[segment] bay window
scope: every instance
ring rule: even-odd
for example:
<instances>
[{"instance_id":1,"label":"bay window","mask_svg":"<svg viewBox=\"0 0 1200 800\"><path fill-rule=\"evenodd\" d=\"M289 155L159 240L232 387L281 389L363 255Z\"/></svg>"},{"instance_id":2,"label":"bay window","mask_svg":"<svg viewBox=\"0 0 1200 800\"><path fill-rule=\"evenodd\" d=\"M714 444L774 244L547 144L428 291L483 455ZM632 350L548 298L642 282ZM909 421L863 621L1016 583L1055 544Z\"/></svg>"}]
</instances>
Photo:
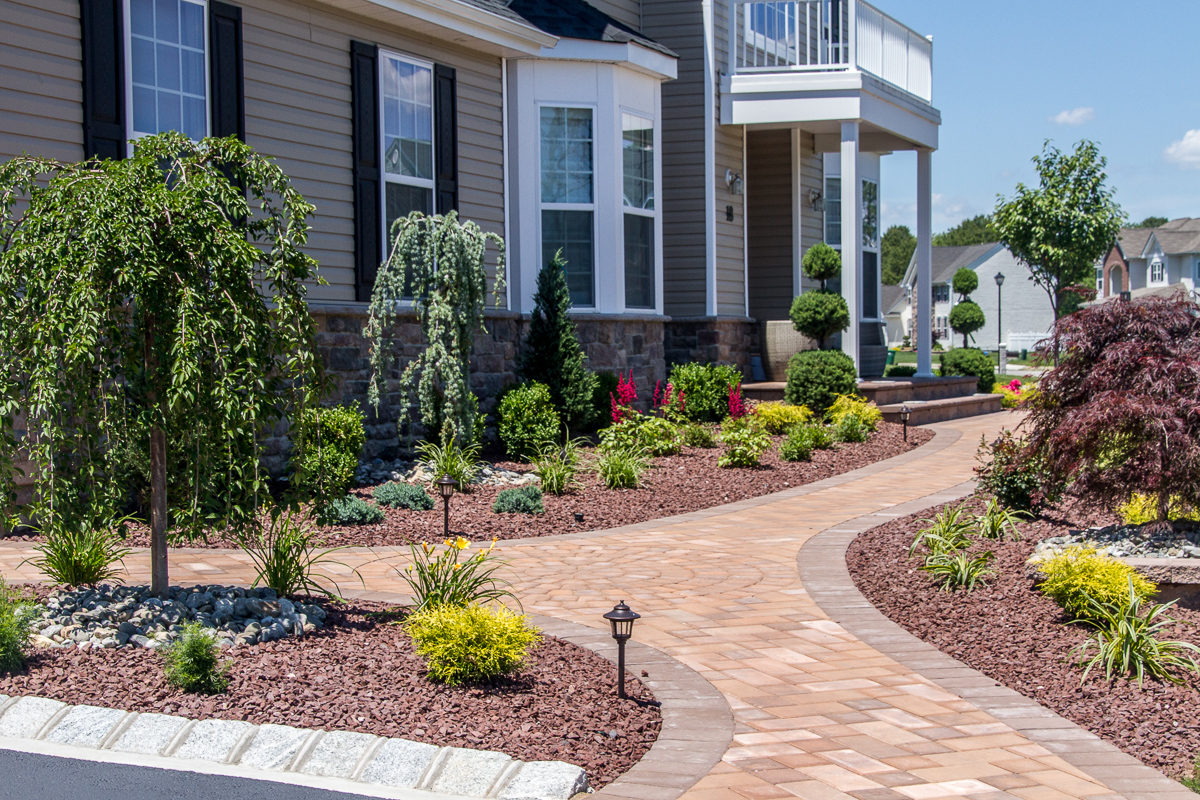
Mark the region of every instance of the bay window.
<instances>
[{"instance_id":1,"label":"bay window","mask_svg":"<svg viewBox=\"0 0 1200 800\"><path fill-rule=\"evenodd\" d=\"M655 263L654 130L653 121L636 115L622 113L623 204L625 303L626 308L651 309L656 308Z\"/></svg>"},{"instance_id":2,"label":"bay window","mask_svg":"<svg viewBox=\"0 0 1200 800\"><path fill-rule=\"evenodd\" d=\"M541 106L540 111L540 190L542 263L549 263L560 250L566 262L565 268L572 306L595 307L595 211L593 110L589 108Z\"/></svg>"}]
</instances>

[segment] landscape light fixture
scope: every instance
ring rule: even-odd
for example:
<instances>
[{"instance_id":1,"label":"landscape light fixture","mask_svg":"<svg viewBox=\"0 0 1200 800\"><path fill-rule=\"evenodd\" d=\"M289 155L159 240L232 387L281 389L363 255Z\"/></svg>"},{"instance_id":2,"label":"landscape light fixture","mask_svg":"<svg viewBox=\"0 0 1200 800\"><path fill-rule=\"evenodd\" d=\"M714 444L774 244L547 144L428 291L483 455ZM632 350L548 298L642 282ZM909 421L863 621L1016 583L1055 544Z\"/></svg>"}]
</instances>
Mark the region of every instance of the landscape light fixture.
<instances>
[{"instance_id":1,"label":"landscape light fixture","mask_svg":"<svg viewBox=\"0 0 1200 800\"><path fill-rule=\"evenodd\" d=\"M1000 271L993 277L998 288L997 334L997 340L998 344L997 351L997 360L998 366L1001 362L1000 349L1002 345L1002 330L1001 326L1002 314L1002 286L1006 277Z\"/></svg>"},{"instance_id":2,"label":"landscape light fixture","mask_svg":"<svg viewBox=\"0 0 1200 800\"><path fill-rule=\"evenodd\" d=\"M640 615L632 611L622 600L609 612L602 616L611 622L612 636L618 643L618 699L627 699L625 689L625 644L631 636L634 621L640 618Z\"/></svg>"},{"instance_id":3,"label":"landscape light fixture","mask_svg":"<svg viewBox=\"0 0 1200 800\"><path fill-rule=\"evenodd\" d=\"M449 539L449 501L459 487L459 482L448 475L444 475L435 482L443 499L444 509L444 536Z\"/></svg>"},{"instance_id":4,"label":"landscape light fixture","mask_svg":"<svg viewBox=\"0 0 1200 800\"><path fill-rule=\"evenodd\" d=\"M911 414L911 409L906 403L901 407L900 416L903 426L903 433L904 441L907 442L908 440L907 436L909 419Z\"/></svg>"},{"instance_id":5,"label":"landscape light fixture","mask_svg":"<svg viewBox=\"0 0 1200 800\"><path fill-rule=\"evenodd\" d=\"M574 512L574 521L577 523L584 523L584 514L580 512Z\"/></svg>"},{"instance_id":6,"label":"landscape light fixture","mask_svg":"<svg viewBox=\"0 0 1200 800\"><path fill-rule=\"evenodd\" d=\"M731 169L726 169L725 180L728 190L734 195L743 195L743 180L740 174L735 172Z\"/></svg>"}]
</instances>

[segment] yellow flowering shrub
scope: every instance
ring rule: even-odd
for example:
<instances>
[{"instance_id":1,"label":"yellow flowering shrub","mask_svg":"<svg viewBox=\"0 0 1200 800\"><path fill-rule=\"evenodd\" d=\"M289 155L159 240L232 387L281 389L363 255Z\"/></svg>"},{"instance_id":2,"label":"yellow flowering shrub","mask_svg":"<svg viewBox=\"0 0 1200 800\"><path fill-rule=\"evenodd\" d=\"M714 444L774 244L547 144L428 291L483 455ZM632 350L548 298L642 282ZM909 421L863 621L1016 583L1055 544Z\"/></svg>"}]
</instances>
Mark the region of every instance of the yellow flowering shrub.
<instances>
[{"instance_id":1,"label":"yellow flowering shrub","mask_svg":"<svg viewBox=\"0 0 1200 800\"><path fill-rule=\"evenodd\" d=\"M786 404L778 401L758 403L753 412L762 422L769 433L776 435L784 434L797 425L807 423L813 415L810 409L803 405Z\"/></svg>"},{"instance_id":2,"label":"yellow flowering shrub","mask_svg":"<svg viewBox=\"0 0 1200 800\"><path fill-rule=\"evenodd\" d=\"M1140 575L1128 564L1100 553L1096 548L1076 545L1064 549L1041 561L1040 568L1046 577L1039 588L1041 592L1054 600L1070 614L1076 617L1088 616L1090 608L1089 598L1098 603L1122 609L1129 605L1131 581L1135 593L1142 601L1151 598L1157 590L1157 586Z\"/></svg>"},{"instance_id":3,"label":"yellow flowering shrub","mask_svg":"<svg viewBox=\"0 0 1200 800\"><path fill-rule=\"evenodd\" d=\"M838 395L836 400L826 413L826 421L836 427L842 427L844 418L851 417L855 419L870 432L874 432L882 418L882 412L875 404L853 395Z\"/></svg>"},{"instance_id":4,"label":"yellow flowering shrub","mask_svg":"<svg viewBox=\"0 0 1200 800\"><path fill-rule=\"evenodd\" d=\"M472 603L464 607L450 606L432 607L409 615L404 626L412 638L418 654L426 660L429 678L450 685L482 682L516 672L524 663L529 648L540 640L538 629L529 624L526 617L515 613L503 606L490 607Z\"/></svg>"}]
</instances>

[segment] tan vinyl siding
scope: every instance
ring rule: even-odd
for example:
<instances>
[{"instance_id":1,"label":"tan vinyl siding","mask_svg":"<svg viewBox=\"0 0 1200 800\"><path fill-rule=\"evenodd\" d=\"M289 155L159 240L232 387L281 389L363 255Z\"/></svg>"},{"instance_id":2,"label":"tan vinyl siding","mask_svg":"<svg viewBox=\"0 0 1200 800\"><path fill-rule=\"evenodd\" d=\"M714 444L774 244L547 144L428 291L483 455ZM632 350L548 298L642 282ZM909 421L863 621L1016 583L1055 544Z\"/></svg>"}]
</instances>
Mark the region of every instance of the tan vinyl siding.
<instances>
[{"instance_id":1,"label":"tan vinyl siding","mask_svg":"<svg viewBox=\"0 0 1200 800\"><path fill-rule=\"evenodd\" d=\"M82 76L78 2L71 0L41 0L32 4L15 0L0 0L0 161L24 153L70 161L80 160L83 156L82 103Z\"/></svg>"},{"instance_id":2,"label":"tan vinyl siding","mask_svg":"<svg viewBox=\"0 0 1200 800\"><path fill-rule=\"evenodd\" d=\"M330 285L312 290L314 301L354 300L352 163L351 158L351 107L349 55L351 39L380 44L382 48L452 66L457 69L458 93L460 213L490 231L503 233L502 145L500 60L411 35L367 21L284 0L248 0L243 9L247 141L275 159L316 208L308 252L321 263L320 273Z\"/></svg>"},{"instance_id":3,"label":"tan vinyl siding","mask_svg":"<svg viewBox=\"0 0 1200 800\"><path fill-rule=\"evenodd\" d=\"M706 121L704 109L704 34L700 6L695 0L645 0L642 13L642 31L680 55L677 79L662 84L663 134L663 201L664 299L665 313L678 316L702 315L706 313L705 176L704 133Z\"/></svg>"},{"instance_id":4,"label":"tan vinyl siding","mask_svg":"<svg viewBox=\"0 0 1200 800\"><path fill-rule=\"evenodd\" d=\"M716 126L715 179L716 185L716 259L718 314L742 316L746 314L745 295L745 253L744 249L745 195L734 195L726 184L725 176L727 168L738 174L743 174L743 126ZM733 221L727 219L726 206L733 206Z\"/></svg>"},{"instance_id":5,"label":"tan vinyl siding","mask_svg":"<svg viewBox=\"0 0 1200 800\"><path fill-rule=\"evenodd\" d=\"M792 138L791 130L749 132L747 140L746 209L748 230L749 315L758 320L787 320L793 291Z\"/></svg>"},{"instance_id":6,"label":"tan vinyl siding","mask_svg":"<svg viewBox=\"0 0 1200 800\"><path fill-rule=\"evenodd\" d=\"M813 134L801 131L799 135L801 152L799 170L801 181L801 234L802 254L815 244L824 241L824 212L815 211L807 201L812 189L824 193L823 159L820 153L815 152L815 143ZM802 289L812 288L807 278L802 278Z\"/></svg>"}]
</instances>

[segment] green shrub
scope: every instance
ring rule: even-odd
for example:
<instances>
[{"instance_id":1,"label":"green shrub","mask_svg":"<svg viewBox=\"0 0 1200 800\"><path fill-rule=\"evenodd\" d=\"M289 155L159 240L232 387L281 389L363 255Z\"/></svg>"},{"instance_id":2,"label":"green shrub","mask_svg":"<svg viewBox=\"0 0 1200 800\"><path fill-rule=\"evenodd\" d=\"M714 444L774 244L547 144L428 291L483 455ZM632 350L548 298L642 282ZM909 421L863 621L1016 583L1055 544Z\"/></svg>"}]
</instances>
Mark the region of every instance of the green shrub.
<instances>
[{"instance_id":1,"label":"green shrub","mask_svg":"<svg viewBox=\"0 0 1200 800\"><path fill-rule=\"evenodd\" d=\"M510 456L517 459L526 460L536 455L548 444L553 444L558 440L561 424L547 386L537 383L529 383L511 390L505 394L499 405L499 434Z\"/></svg>"},{"instance_id":2,"label":"green shrub","mask_svg":"<svg viewBox=\"0 0 1200 800\"><path fill-rule=\"evenodd\" d=\"M435 480L443 476L448 476L457 481L459 491L469 491L472 482L482 468L482 464L479 459L480 445L476 443L461 446L453 439L440 446L428 441L420 443L417 447L418 452L436 476Z\"/></svg>"},{"instance_id":3,"label":"green shrub","mask_svg":"<svg viewBox=\"0 0 1200 800\"><path fill-rule=\"evenodd\" d=\"M995 383L995 370L991 359L979 349L962 347L953 349L945 353L941 359L941 376L978 376L977 392L984 393L990 393Z\"/></svg>"},{"instance_id":4,"label":"green shrub","mask_svg":"<svg viewBox=\"0 0 1200 800\"><path fill-rule=\"evenodd\" d=\"M836 442L835 432L829 426L815 424L804 426L815 450L825 450L834 449Z\"/></svg>"},{"instance_id":5,"label":"green shrub","mask_svg":"<svg viewBox=\"0 0 1200 800\"><path fill-rule=\"evenodd\" d=\"M502 606L492 608L476 604L464 607L444 606L427 608L408 616L405 626L415 645L417 653L425 659L430 679L450 685L486 682L515 672L522 667L530 647L539 641L539 632L523 617Z\"/></svg>"},{"instance_id":6,"label":"green shrub","mask_svg":"<svg viewBox=\"0 0 1200 800\"><path fill-rule=\"evenodd\" d=\"M791 430L780 446L780 457L785 461L791 462L810 461L814 448L812 430L814 426L797 426Z\"/></svg>"},{"instance_id":7,"label":"green shrub","mask_svg":"<svg viewBox=\"0 0 1200 800\"><path fill-rule=\"evenodd\" d=\"M846 300L839 294L823 290L809 290L795 297L790 308L789 315L795 329L809 338L817 341L823 349L828 336L847 330L851 322L849 310Z\"/></svg>"},{"instance_id":8,"label":"green shrub","mask_svg":"<svg viewBox=\"0 0 1200 800\"><path fill-rule=\"evenodd\" d=\"M944 556L931 556L920 569L931 574L942 590L949 592L961 588L970 593L979 581L994 574L994 570L988 568L995 555L990 550L973 556L963 552L959 552Z\"/></svg>"},{"instance_id":9,"label":"green shrub","mask_svg":"<svg viewBox=\"0 0 1200 800\"><path fill-rule=\"evenodd\" d=\"M840 422L833 426L834 431L838 441L846 443L859 443L866 442L870 436L870 431L859 417L847 415L842 417Z\"/></svg>"},{"instance_id":10,"label":"green shrub","mask_svg":"<svg viewBox=\"0 0 1200 800\"><path fill-rule=\"evenodd\" d=\"M635 426L638 444L652 457L674 455L680 453L683 445L683 438L680 427L664 418L656 417L644 417Z\"/></svg>"},{"instance_id":11,"label":"green shrub","mask_svg":"<svg viewBox=\"0 0 1200 800\"><path fill-rule=\"evenodd\" d=\"M407 583L414 598L414 612L431 608L460 607L507 598L516 601L516 597L508 588L508 581L495 577L495 573L504 563L491 560L496 540L487 548L460 560L461 554L472 546L463 536L444 542L445 550L439 553L436 546L425 543L410 546L412 564L396 572Z\"/></svg>"},{"instance_id":12,"label":"green shrub","mask_svg":"<svg viewBox=\"0 0 1200 800\"><path fill-rule=\"evenodd\" d=\"M168 683L190 693L218 694L225 691L229 683L228 674L230 666L228 662L223 662L220 657L220 649L214 631L203 627L198 621L184 624L182 636L177 642L164 650L165 673Z\"/></svg>"},{"instance_id":13,"label":"green shrub","mask_svg":"<svg viewBox=\"0 0 1200 800\"><path fill-rule=\"evenodd\" d=\"M379 505L394 508L402 508L416 511L431 510L436 506L432 497L421 487L403 482L390 482L376 487L372 493L374 499Z\"/></svg>"},{"instance_id":14,"label":"green shrub","mask_svg":"<svg viewBox=\"0 0 1200 800\"><path fill-rule=\"evenodd\" d=\"M965 300L954 305L949 314L948 322L953 331L963 337L963 348L967 347L967 341L974 341L973 333L983 328L986 323L985 315L980 306L971 300Z\"/></svg>"},{"instance_id":15,"label":"green shrub","mask_svg":"<svg viewBox=\"0 0 1200 800\"><path fill-rule=\"evenodd\" d=\"M649 465L644 451L636 448L614 447L602 447L595 463L595 470L608 489L630 488L635 489L640 487L642 474Z\"/></svg>"},{"instance_id":16,"label":"green shrub","mask_svg":"<svg viewBox=\"0 0 1200 800\"><path fill-rule=\"evenodd\" d=\"M828 280L836 278L840 273L842 264L840 253L829 245L823 242L819 242L807 250L802 257L802 267L805 274L812 280L821 282L823 288Z\"/></svg>"},{"instance_id":17,"label":"green shrub","mask_svg":"<svg viewBox=\"0 0 1200 800\"><path fill-rule=\"evenodd\" d=\"M1045 506L1057 502L1061 493L1041 457L1024 455L1024 443L1010 431L1005 430L990 444L983 438L977 452L977 459L981 464L975 469L980 488L991 494L1005 507L1025 512L1035 512Z\"/></svg>"},{"instance_id":18,"label":"green shrub","mask_svg":"<svg viewBox=\"0 0 1200 800\"><path fill-rule=\"evenodd\" d=\"M334 526L376 524L384 520L385 514L378 506L368 503L356 496L348 495L327 503L318 510L318 523L323 526Z\"/></svg>"},{"instance_id":19,"label":"green shrub","mask_svg":"<svg viewBox=\"0 0 1200 800\"><path fill-rule=\"evenodd\" d=\"M239 544L252 560L256 570L254 584L269 586L278 596L288 597L303 593L313 595L320 593L333 598L336 594L321 586L316 580L316 569L325 564L345 565L330 558L330 554L342 548L315 549L313 542L315 534L310 518L302 514L276 507L260 520L255 529L239 536ZM357 570L350 570L357 576L362 580Z\"/></svg>"},{"instance_id":20,"label":"green shrub","mask_svg":"<svg viewBox=\"0 0 1200 800\"><path fill-rule=\"evenodd\" d=\"M115 565L131 552L123 546L119 534L110 530L97 530L67 531L49 527L45 532L45 543L35 545L34 549L39 555L29 561L55 583L71 585L93 585L106 581L119 581L122 575Z\"/></svg>"},{"instance_id":21,"label":"green shrub","mask_svg":"<svg viewBox=\"0 0 1200 800\"><path fill-rule=\"evenodd\" d=\"M6 585L3 576L0 576L0 674L18 671L24 666L33 633L32 625L34 610L34 606L20 597L19 593Z\"/></svg>"},{"instance_id":22,"label":"green shrub","mask_svg":"<svg viewBox=\"0 0 1200 800\"><path fill-rule=\"evenodd\" d=\"M974 270L966 267L961 267L955 273L952 278L952 288L955 293L963 297L968 296L975 291L978 287L979 282L978 275Z\"/></svg>"},{"instance_id":23,"label":"green shrub","mask_svg":"<svg viewBox=\"0 0 1200 800\"><path fill-rule=\"evenodd\" d=\"M715 447L717 443L713 430L710 426L702 423L692 423L682 427L683 444L689 447L704 448L706 449Z\"/></svg>"},{"instance_id":24,"label":"green shrub","mask_svg":"<svg viewBox=\"0 0 1200 800\"><path fill-rule=\"evenodd\" d=\"M823 415L839 395L853 394L857 389L856 369L851 358L841 351L803 351L792 356L788 363L785 402L795 405L804 405L817 414Z\"/></svg>"},{"instance_id":25,"label":"green shrub","mask_svg":"<svg viewBox=\"0 0 1200 800\"><path fill-rule=\"evenodd\" d=\"M534 472L541 481L541 486L544 491L557 496L580 484L576 479L579 459L578 452L580 445L579 440L570 440L561 448L548 446L534 460Z\"/></svg>"},{"instance_id":26,"label":"green shrub","mask_svg":"<svg viewBox=\"0 0 1200 800\"><path fill-rule=\"evenodd\" d=\"M1040 591L1055 601L1070 615L1079 618L1088 616L1096 603L1121 609L1128 606L1131 595L1144 601L1155 594L1157 586L1140 575L1128 564L1102 554L1093 547L1073 546L1064 549L1045 559L1039 565L1041 571L1046 577L1039 587Z\"/></svg>"},{"instance_id":27,"label":"green shrub","mask_svg":"<svg viewBox=\"0 0 1200 800\"><path fill-rule=\"evenodd\" d=\"M537 514L544 513L542 490L538 486L527 485L520 487L506 489L499 492L492 507L493 513L508 513Z\"/></svg>"},{"instance_id":28,"label":"green shrub","mask_svg":"<svg viewBox=\"0 0 1200 800\"><path fill-rule=\"evenodd\" d=\"M833 404L826 413L826 419L836 427L842 424L843 420L849 417L855 418L868 432L874 432L877 428L883 417L881 410L873 403L852 395L839 395Z\"/></svg>"},{"instance_id":29,"label":"green shrub","mask_svg":"<svg viewBox=\"0 0 1200 800\"><path fill-rule=\"evenodd\" d=\"M909 364L894 364L886 367L884 377L897 378L912 377L916 375L917 370L917 366Z\"/></svg>"},{"instance_id":30,"label":"green shrub","mask_svg":"<svg viewBox=\"0 0 1200 800\"><path fill-rule=\"evenodd\" d=\"M813 416L812 412L806 407L802 405L790 405L780 402L765 402L759 404L754 410L753 414L762 420L768 432L774 435L784 434L797 425L808 422Z\"/></svg>"},{"instance_id":31,"label":"green shrub","mask_svg":"<svg viewBox=\"0 0 1200 800\"><path fill-rule=\"evenodd\" d=\"M771 437L760 427L748 424L732 425L721 433L720 440L725 450L718 459L718 466L724 468L748 468L758 466L760 457L771 448Z\"/></svg>"},{"instance_id":32,"label":"green shrub","mask_svg":"<svg viewBox=\"0 0 1200 800\"><path fill-rule=\"evenodd\" d=\"M612 405L612 400L616 393L619 381L619 376L610 372L597 372L595 376L595 382L593 392L593 426L603 425L611 421Z\"/></svg>"},{"instance_id":33,"label":"green shrub","mask_svg":"<svg viewBox=\"0 0 1200 800\"><path fill-rule=\"evenodd\" d=\"M292 456L293 479L292 484L300 497L321 502L343 495L350 489L366 437L361 412L355 407L340 405L335 407L306 409L301 416L296 443Z\"/></svg>"},{"instance_id":34,"label":"green shrub","mask_svg":"<svg viewBox=\"0 0 1200 800\"><path fill-rule=\"evenodd\" d=\"M1084 622L1095 629L1096 633L1074 650L1085 669L1081 678L1082 684L1095 666L1103 665L1109 682L1115 674L1135 677L1140 688L1146 674L1176 684L1182 683L1176 672L1182 670L1194 673L1200 672L1195 656L1200 650L1192 643L1159 639L1158 634L1177 621L1164 615L1175 603L1154 604L1143 614L1144 599L1131 580L1127 586L1127 596L1117 605L1102 604L1090 599ZM1087 657L1094 648L1096 654Z\"/></svg>"},{"instance_id":35,"label":"green shrub","mask_svg":"<svg viewBox=\"0 0 1200 800\"><path fill-rule=\"evenodd\" d=\"M740 387L742 378L741 372L732 366L709 364L690 363L676 365L671 371L670 382L676 391L681 391L684 396L686 417L695 422L719 422L728 416L729 386Z\"/></svg>"}]
</instances>

